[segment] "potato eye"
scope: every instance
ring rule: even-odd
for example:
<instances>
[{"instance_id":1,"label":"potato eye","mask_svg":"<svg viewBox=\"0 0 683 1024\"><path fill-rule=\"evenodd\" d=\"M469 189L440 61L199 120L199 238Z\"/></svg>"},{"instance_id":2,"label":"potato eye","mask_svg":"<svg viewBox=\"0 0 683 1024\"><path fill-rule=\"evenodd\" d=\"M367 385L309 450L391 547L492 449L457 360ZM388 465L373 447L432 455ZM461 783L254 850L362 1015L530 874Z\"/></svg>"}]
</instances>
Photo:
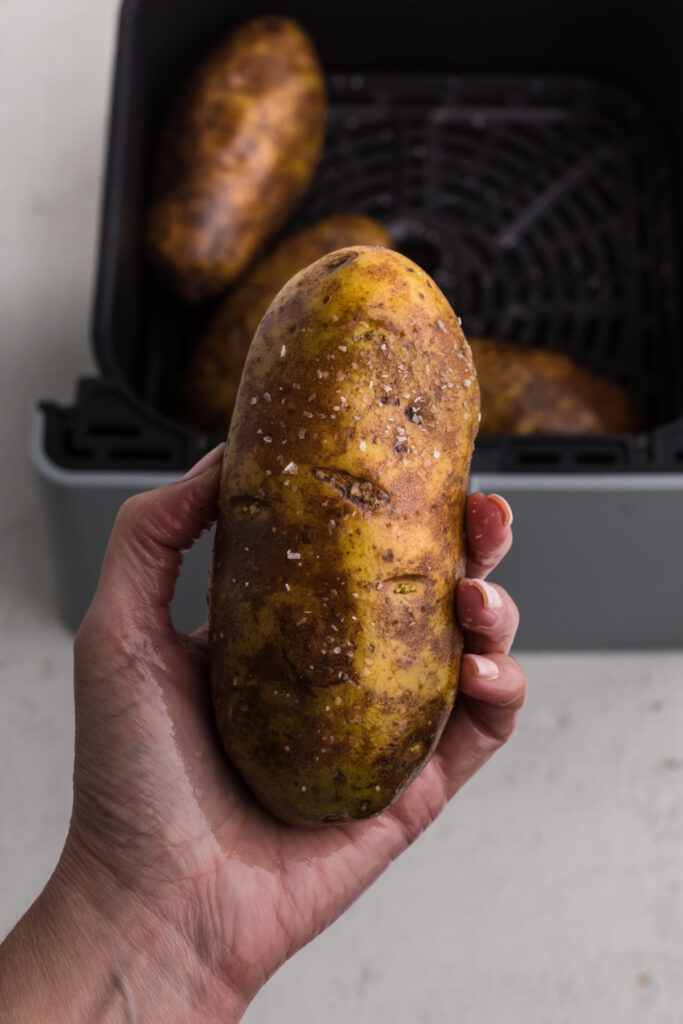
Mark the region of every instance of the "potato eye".
<instances>
[{"instance_id":1,"label":"potato eye","mask_svg":"<svg viewBox=\"0 0 683 1024\"><path fill-rule=\"evenodd\" d=\"M356 260L358 257L358 252L352 250L348 250L338 255L333 255L332 257L324 267L324 271L328 274L341 267Z\"/></svg>"},{"instance_id":2,"label":"potato eye","mask_svg":"<svg viewBox=\"0 0 683 1024\"><path fill-rule=\"evenodd\" d=\"M243 495L232 498L231 502L234 512L243 517L248 518L259 516L269 511L269 506L264 500L247 495Z\"/></svg>"},{"instance_id":3,"label":"potato eye","mask_svg":"<svg viewBox=\"0 0 683 1024\"><path fill-rule=\"evenodd\" d=\"M387 580L386 585L389 591L401 596L416 594L424 594L425 588L432 582L428 577L422 574L405 574L398 576L394 576Z\"/></svg>"},{"instance_id":4,"label":"potato eye","mask_svg":"<svg viewBox=\"0 0 683 1024\"><path fill-rule=\"evenodd\" d=\"M355 476L343 470L330 467L319 467L310 467L312 475L335 490L346 500L364 512L371 513L391 502L391 496L375 483L364 478Z\"/></svg>"}]
</instances>

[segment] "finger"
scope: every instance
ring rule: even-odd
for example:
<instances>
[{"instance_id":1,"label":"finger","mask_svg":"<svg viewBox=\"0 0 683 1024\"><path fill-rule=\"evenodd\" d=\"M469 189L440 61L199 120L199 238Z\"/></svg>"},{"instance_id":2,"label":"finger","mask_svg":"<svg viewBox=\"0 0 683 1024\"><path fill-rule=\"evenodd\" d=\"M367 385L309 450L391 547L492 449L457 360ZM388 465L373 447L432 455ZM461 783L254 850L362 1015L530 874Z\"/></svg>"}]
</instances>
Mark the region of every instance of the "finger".
<instances>
[{"instance_id":1,"label":"finger","mask_svg":"<svg viewBox=\"0 0 683 1024\"><path fill-rule=\"evenodd\" d=\"M197 629L189 636L188 640L192 644L194 649L200 651L204 656L208 656L209 648L209 626L208 621L205 621L202 626Z\"/></svg>"},{"instance_id":2,"label":"finger","mask_svg":"<svg viewBox=\"0 0 683 1024\"><path fill-rule=\"evenodd\" d=\"M170 624L169 604L172 598L184 553L216 519L221 461L225 445L221 444L201 460L182 480L130 498L122 506L117 516L104 559L93 607L114 618L140 612L149 612L161 622Z\"/></svg>"},{"instance_id":3,"label":"finger","mask_svg":"<svg viewBox=\"0 0 683 1024\"><path fill-rule=\"evenodd\" d=\"M458 619L466 631L464 647L466 651L481 654L492 652L509 653L519 624L519 610L504 588L480 579L462 579L459 584L456 593L456 611Z\"/></svg>"},{"instance_id":4,"label":"finger","mask_svg":"<svg viewBox=\"0 0 683 1024\"><path fill-rule=\"evenodd\" d=\"M492 654L485 658L467 655L463 659L460 678L460 690L453 713L442 736L434 756L444 778L447 798L451 797L471 778L496 750L508 740L514 729L518 715L525 698L527 685L525 675L516 661L508 655Z\"/></svg>"},{"instance_id":5,"label":"finger","mask_svg":"<svg viewBox=\"0 0 683 1024\"><path fill-rule=\"evenodd\" d=\"M208 641L209 631L209 624L207 620L191 634L191 638L201 642Z\"/></svg>"},{"instance_id":6,"label":"finger","mask_svg":"<svg viewBox=\"0 0 683 1024\"><path fill-rule=\"evenodd\" d=\"M468 653L463 656L461 667L459 685L459 695L476 701L493 712L503 711L507 714L511 711L519 711L523 703L526 692L526 679L517 661L509 655L497 653L491 653L485 656Z\"/></svg>"},{"instance_id":7,"label":"finger","mask_svg":"<svg viewBox=\"0 0 683 1024\"><path fill-rule=\"evenodd\" d=\"M485 578L507 553L512 543L512 535L511 526L513 519L512 511L507 501L498 494L486 495L478 492L468 497L466 508L466 516L467 560L466 575L472 578Z\"/></svg>"}]
</instances>

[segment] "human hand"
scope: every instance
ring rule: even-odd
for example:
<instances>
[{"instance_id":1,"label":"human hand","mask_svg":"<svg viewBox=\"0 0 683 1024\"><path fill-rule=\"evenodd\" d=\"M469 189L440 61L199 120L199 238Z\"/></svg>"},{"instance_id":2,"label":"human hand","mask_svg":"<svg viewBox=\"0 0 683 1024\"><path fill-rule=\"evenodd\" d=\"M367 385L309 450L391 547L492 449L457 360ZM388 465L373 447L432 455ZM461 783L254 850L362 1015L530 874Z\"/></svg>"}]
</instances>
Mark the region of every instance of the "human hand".
<instances>
[{"instance_id":1,"label":"human hand","mask_svg":"<svg viewBox=\"0 0 683 1024\"><path fill-rule=\"evenodd\" d=\"M482 581L511 546L510 511L500 497L469 496L466 517L469 562L456 596L457 614L465 630L465 651L456 706L432 760L393 805L376 818L323 829L295 829L276 820L257 804L222 752L212 720L208 682L206 628L186 637L173 630L169 608L184 551L215 518L222 446L184 480L132 498L120 510L106 555L98 588L75 644L76 746L73 819L54 885L61 906L64 892L76 893L86 918L94 913L99 937L109 929L119 957L130 1019L146 1020L237 1020L254 995L278 966L334 920L432 822L454 794L511 735L525 692L525 678L509 652L518 621L517 609L504 590ZM175 1001L161 1008L159 985L145 986L146 971L168 974L171 961ZM147 947L145 969L130 951L130 944Z\"/></svg>"}]
</instances>

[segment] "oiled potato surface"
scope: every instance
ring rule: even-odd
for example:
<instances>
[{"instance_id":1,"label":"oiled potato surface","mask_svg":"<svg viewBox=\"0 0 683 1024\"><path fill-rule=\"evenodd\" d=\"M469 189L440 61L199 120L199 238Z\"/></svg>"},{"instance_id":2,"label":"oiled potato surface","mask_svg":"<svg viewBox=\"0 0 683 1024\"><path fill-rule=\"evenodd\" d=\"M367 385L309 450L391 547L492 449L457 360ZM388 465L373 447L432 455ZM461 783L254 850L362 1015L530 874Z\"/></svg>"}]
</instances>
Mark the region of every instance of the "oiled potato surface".
<instances>
[{"instance_id":1,"label":"oiled potato surface","mask_svg":"<svg viewBox=\"0 0 683 1024\"><path fill-rule=\"evenodd\" d=\"M586 370L569 357L559 353L525 346L502 340L477 338L470 341L481 390L481 434L597 434L637 430L640 424L639 416L632 398L621 386Z\"/></svg>"},{"instance_id":2,"label":"oiled potato surface","mask_svg":"<svg viewBox=\"0 0 683 1024\"><path fill-rule=\"evenodd\" d=\"M360 214L336 214L319 221L286 238L270 253L260 260L221 304L206 333L200 341L189 362L183 384L183 419L195 427L210 431L228 430L242 371L250 343L261 319L274 297L294 274L328 253L353 244L390 246L391 242L386 230L375 220Z\"/></svg>"},{"instance_id":3,"label":"oiled potato surface","mask_svg":"<svg viewBox=\"0 0 683 1024\"><path fill-rule=\"evenodd\" d=\"M405 257L383 248L353 247L326 256L294 277L272 302L251 345L237 399L224 462L210 601L211 681L217 723L227 753L261 802L286 822L315 825L371 816L389 805L428 760L451 711L458 679L462 637L454 615L454 591L465 565L463 518L470 459L478 422L478 387L469 347L448 301L424 272Z\"/></svg>"},{"instance_id":4,"label":"oiled potato surface","mask_svg":"<svg viewBox=\"0 0 683 1024\"><path fill-rule=\"evenodd\" d=\"M323 73L309 37L293 20L279 17L263 17L249 22L238 29L198 68L170 116L162 142L154 198L146 225L149 251L161 275L188 301L199 301L219 294L244 271L265 242L278 231L308 188L315 171L323 144L326 101Z\"/></svg>"}]
</instances>

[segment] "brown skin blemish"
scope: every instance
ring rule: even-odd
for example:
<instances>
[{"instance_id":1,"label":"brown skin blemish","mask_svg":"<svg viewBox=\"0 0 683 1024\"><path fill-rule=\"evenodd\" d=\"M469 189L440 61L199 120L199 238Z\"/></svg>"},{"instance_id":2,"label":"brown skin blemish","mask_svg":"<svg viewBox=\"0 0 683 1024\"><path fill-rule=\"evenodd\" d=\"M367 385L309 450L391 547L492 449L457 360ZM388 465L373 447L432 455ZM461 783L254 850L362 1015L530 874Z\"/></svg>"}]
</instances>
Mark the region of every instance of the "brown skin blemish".
<instances>
[{"instance_id":1,"label":"brown skin blemish","mask_svg":"<svg viewBox=\"0 0 683 1024\"><path fill-rule=\"evenodd\" d=\"M330 273L353 261L357 258L357 254L354 253L347 250L342 256L331 258L324 266L324 271Z\"/></svg>"},{"instance_id":2,"label":"brown skin blemish","mask_svg":"<svg viewBox=\"0 0 683 1024\"><path fill-rule=\"evenodd\" d=\"M380 487L368 480L353 476L342 470L329 469L321 467L315 467L311 469L311 474L317 479L322 481L332 487L348 501L366 512L371 512L391 501L390 495Z\"/></svg>"}]
</instances>

